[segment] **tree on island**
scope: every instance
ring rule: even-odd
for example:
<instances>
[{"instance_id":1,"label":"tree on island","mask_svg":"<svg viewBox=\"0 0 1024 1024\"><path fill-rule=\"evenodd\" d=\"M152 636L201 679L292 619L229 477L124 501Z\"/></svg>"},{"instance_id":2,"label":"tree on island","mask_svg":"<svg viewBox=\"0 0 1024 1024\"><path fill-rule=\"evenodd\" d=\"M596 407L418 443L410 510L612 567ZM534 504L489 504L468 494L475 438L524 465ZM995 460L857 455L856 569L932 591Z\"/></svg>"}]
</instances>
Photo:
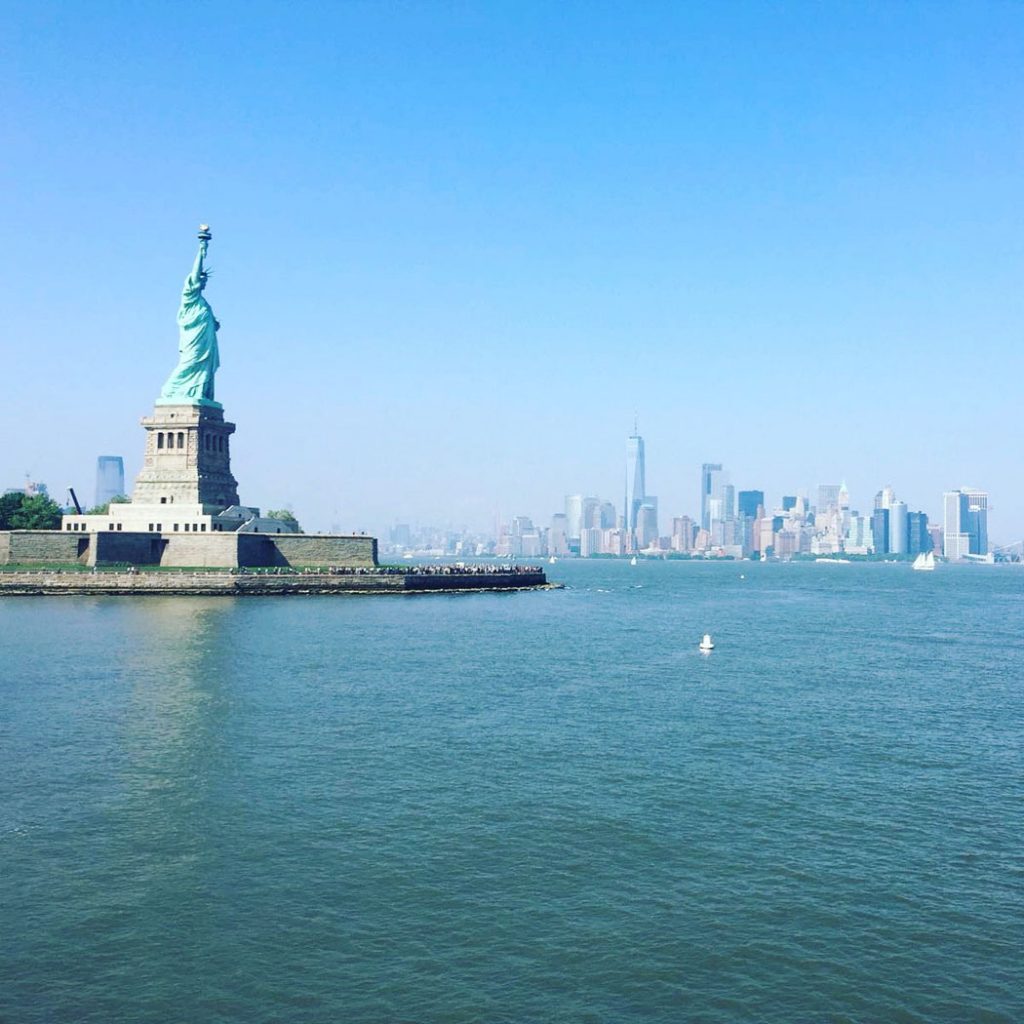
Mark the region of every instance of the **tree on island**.
<instances>
[{"instance_id":1,"label":"tree on island","mask_svg":"<svg viewBox=\"0 0 1024 1024\"><path fill-rule=\"evenodd\" d=\"M0 496L0 530L51 530L60 528L62 511L59 505L45 494L40 494L29 496L20 491Z\"/></svg>"},{"instance_id":2,"label":"tree on island","mask_svg":"<svg viewBox=\"0 0 1024 1024\"><path fill-rule=\"evenodd\" d=\"M121 504L130 503L130 499L124 495L115 495L109 502L99 505L94 506L86 510L84 514L89 515L104 515L108 513L110 505L115 504Z\"/></svg>"},{"instance_id":3,"label":"tree on island","mask_svg":"<svg viewBox=\"0 0 1024 1024\"><path fill-rule=\"evenodd\" d=\"M284 521L292 524L298 533L304 532L293 513L285 508L281 510L271 510L266 512L267 517Z\"/></svg>"}]
</instances>

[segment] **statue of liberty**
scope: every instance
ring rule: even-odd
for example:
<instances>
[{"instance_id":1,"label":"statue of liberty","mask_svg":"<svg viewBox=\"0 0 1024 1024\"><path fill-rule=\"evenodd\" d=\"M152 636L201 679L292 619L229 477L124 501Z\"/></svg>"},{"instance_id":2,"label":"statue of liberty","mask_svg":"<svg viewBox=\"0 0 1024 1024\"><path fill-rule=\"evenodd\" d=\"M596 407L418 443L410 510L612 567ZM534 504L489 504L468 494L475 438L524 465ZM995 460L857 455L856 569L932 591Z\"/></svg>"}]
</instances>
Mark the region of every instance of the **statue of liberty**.
<instances>
[{"instance_id":1,"label":"statue of liberty","mask_svg":"<svg viewBox=\"0 0 1024 1024\"><path fill-rule=\"evenodd\" d=\"M170 404L219 406L214 397L214 375L219 366L217 334L220 325L203 294L210 272L205 266L208 243L212 236L208 225L201 225L199 233L199 249L192 268L184 284L177 318L179 326L179 362L163 387L157 404L166 405Z\"/></svg>"}]
</instances>

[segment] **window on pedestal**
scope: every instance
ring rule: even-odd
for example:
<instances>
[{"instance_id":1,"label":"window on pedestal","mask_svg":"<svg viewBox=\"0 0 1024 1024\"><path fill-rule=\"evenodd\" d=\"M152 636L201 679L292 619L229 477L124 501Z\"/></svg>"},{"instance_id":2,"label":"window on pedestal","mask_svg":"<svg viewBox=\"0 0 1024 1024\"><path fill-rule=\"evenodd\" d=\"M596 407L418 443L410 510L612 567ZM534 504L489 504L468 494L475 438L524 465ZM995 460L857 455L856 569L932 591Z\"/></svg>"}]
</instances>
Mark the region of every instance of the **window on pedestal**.
<instances>
[{"instance_id":1,"label":"window on pedestal","mask_svg":"<svg viewBox=\"0 0 1024 1024\"><path fill-rule=\"evenodd\" d=\"M184 448L184 432L178 432L177 437L177 447L180 449Z\"/></svg>"},{"instance_id":2,"label":"window on pedestal","mask_svg":"<svg viewBox=\"0 0 1024 1024\"><path fill-rule=\"evenodd\" d=\"M164 434L162 431L157 433L157 449L164 449Z\"/></svg>"}]
</instances>

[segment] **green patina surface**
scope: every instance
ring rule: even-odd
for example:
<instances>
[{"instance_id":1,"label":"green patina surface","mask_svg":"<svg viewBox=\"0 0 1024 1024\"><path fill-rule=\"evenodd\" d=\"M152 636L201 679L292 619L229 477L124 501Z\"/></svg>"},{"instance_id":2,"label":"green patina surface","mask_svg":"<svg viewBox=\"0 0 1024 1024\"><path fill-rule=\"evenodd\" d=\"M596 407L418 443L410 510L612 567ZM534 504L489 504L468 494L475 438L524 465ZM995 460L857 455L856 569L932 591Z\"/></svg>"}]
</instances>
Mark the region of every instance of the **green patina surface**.
<instances>
[{"instance_id":1,"label":"green patina surface","mask_svg":"<svg viewBox=\"0 0 1024 1024\"><path fill-rule=\"evenodd\" d=\"M156 405L195 405L222 408L215 399L214 388L215 373L219 366L219 355L217 335L219 324L203 294L210 273L205 264L210 234L205 228L200 234L200 244L193 266L184 284L177 318L179 327L179 362L164 385Z\"/></svg>"}]
</instances>

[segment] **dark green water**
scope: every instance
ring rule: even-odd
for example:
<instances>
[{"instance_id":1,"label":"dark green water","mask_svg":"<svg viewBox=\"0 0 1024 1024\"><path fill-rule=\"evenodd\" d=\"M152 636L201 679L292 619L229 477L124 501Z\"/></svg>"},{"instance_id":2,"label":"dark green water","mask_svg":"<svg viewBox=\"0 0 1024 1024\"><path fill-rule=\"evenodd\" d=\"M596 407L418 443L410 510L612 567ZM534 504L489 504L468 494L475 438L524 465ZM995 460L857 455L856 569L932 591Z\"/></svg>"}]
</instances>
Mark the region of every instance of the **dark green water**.
<instances>
[{"instance_id":1,"label":"dark green water","mask_svg":"<svg viewBox=\"0 0 1024 1024\"><path fill-rule=\"evenodd\" d=\"M572 585L566 592L448 597L221 599L6 599L0 603L0 1020L6 1022L519 1021L1019 1021L1024 1019L1024 575L1019 567L943 567L929 575L900 566L560 563L550 572ZM719 645L709 658L695 650L705 629Z\"/></svg>"}]
</instances>

